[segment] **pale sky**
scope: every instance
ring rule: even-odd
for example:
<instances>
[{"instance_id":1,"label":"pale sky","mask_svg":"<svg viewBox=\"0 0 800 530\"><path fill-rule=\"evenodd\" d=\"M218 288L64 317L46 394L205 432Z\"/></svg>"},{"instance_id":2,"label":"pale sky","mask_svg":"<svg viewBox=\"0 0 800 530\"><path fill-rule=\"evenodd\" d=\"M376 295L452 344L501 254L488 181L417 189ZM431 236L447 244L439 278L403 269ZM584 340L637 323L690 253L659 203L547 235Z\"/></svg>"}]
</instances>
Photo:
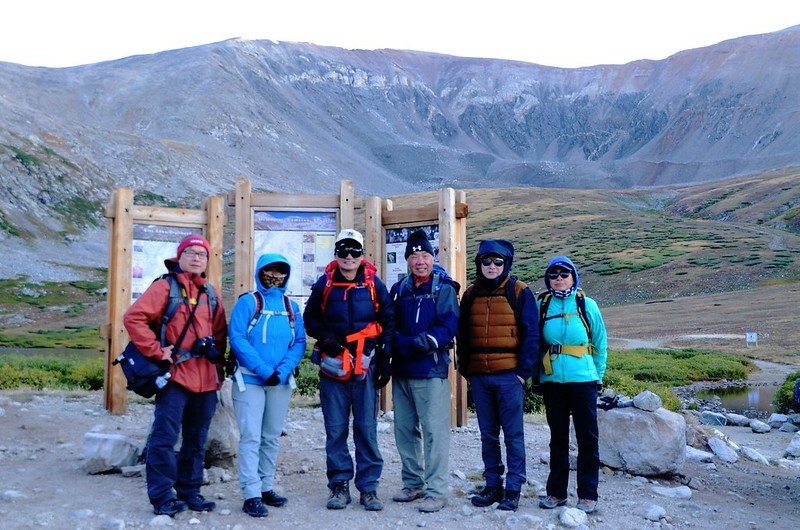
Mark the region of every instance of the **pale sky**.
<instances>
[{"instance_id":1,"label":"pale sky","mask_svg":"<svg viewBox=\"0 0 800 530\"><path fill-rule=\"evenodd\" d=\"M776 31L800 24L800 0L494 0L479 2L472 0L243 0L11 0L0 9L0 61L36 66L60 67L104 61L215 42L231 38L302 42L356 49L406 49L469 57L501 58L569 68L599 64L621 64L638 59L662 59L683 50L711 45L732 38Z\"/></svg>"}]
</instances>

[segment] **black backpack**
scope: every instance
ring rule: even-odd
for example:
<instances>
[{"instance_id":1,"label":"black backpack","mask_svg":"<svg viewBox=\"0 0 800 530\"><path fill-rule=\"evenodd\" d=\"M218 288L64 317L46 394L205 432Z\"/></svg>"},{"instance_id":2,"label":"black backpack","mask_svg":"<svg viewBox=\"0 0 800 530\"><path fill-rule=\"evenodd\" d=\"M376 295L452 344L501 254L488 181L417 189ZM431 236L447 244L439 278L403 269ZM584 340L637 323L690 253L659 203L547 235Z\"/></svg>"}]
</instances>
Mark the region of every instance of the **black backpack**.
<instances>
[{"instance_id":1,"label":"black backpack","mask_svg":"<svg viewBox=\"0 0 800 530\"><path fill-rule=\"evenodd\" d=\"M562 313L554 315L546 316L553 295L548 291L540 293L537 297L539 304L539 334L542 347L546 348L543 336L543 329L545 321L557 318L562 318L566 315ZM591 325L586 310L586 305L585 296L582 289L578 288L576 294L576 303L579 317L581 321L586 329L588 338L590 344L592 342Z\"/></svg>"}]
</instances>

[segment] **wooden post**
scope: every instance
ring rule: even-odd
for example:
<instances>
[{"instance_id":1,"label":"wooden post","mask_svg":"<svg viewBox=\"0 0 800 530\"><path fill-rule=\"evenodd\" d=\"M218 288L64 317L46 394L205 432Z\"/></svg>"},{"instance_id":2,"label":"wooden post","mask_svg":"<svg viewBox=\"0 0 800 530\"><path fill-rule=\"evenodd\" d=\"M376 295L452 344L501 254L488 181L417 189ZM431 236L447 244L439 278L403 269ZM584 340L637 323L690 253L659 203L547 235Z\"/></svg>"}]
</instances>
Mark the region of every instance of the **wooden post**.
<instances>
[{"instance_id":1,"label":"wooden post","mask_svg":"<svg viewBox=\"0 0 800 530\"><path fill-rule=\"evenodd\" d=\"M107 211L107 216L110 212L108 291L108 302L107 347L105 359L104 384L104 401L106 409L113 414L123 414L127 406L127 397L126 380L120 367L112 365L114 358L123 350L129 339L122 322L122 316L129 306L131 297L131 273L132 259L131 248L133 220L132 214L133 204L133 188L120 188L114 193Z\"/></svg>"},{"instance_id":2,"label":"wooden post","mask_svg":"<svg viewBox=\"0 0 800 530\"><path fill-rule=\"evenodd\" d=\"M339 230L347 228L354 228L355 216L354 210L355 208L355 194L353 181L349 180L344 180L340 182L340 188L339 199L340 203L339 208Z\"/></svg>"},{"instance_id":3,"label":"wooden post","mask_svg":"<svg viewBox=\"0 0 800 530\"><path fill-rule=\"evenodd\" d=\"M206 236L211 246L211 254L209 257L206 273L209 280L219 293L221 293L223 240L223 234L225 222L224 199L222 196L211 196L206 201L207 222L206 225Z\"/></svg>"},{"instance_id":4,"label":"wooden post","mask_svg":"<svg viewBox=\"0 0 800 530\"><path fill-rule=\"evenodd\" d=\"M453 237L455 262L452 276L462 287L462 293L467 287L467 254L466 225L467 211L462 211L455 219L456 228ZM468 418L467 393L467 380L455 369L453 372L455 385L454 390L456 404L455 409L456 414L455 421L455 426L463 426L467 424ZM467 203L465 191L461 190L456 193L456 203L466 208Z\"/></svg>"},{"instance_id":5,"label":"wooden post","mask_svg":"<svg viewBox=\"0 0 800 530\"><path fill-rule=\"evenodd\" d=\"M237 181L235 195L235 232L236 236L235 261L235 277L234 300L252 288L253 248L253 213L251 205L252 188L250 180L242 178Z\"/></svg>"}]
</instances>

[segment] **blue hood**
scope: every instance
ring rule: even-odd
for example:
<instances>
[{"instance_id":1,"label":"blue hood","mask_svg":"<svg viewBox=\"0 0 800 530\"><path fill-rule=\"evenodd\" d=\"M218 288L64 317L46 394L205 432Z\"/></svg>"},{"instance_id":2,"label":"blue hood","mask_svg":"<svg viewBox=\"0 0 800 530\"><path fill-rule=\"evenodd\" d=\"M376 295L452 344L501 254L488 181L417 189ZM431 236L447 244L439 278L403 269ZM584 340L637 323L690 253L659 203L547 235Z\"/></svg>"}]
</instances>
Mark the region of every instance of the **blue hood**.
<instances>
[{"instance_id":1,"label":"blue hood","mask_svg":"<svg viewBox=\"0 0 800 530\"><path fill-rule=\"evenodd\" d=\"M271 288L279 290L282 294L285 293L291 272L291 266L288 260L282 254L274 253L264 253L258 260L254 275L254 284L257 290L265 294L268 289L263 286L259 278L260 271L267 266L276 263L282 263L286 265L289 272L288 273L283 287L277 288L279 287Z\"/></svg>"},{"instance_id":2,"label":"blue hood","mask_svg":"<svg viewBox=\"0 0 800 530\"><path fill-rule=\"evenodd\" d=\"M576 289L580 287L580 281L578 272L576 267L569 257L565 256L555 256L550 262L546 268L544 281L547 288L550 289L550 280L547 278L546 273L551 269L558 267L571 271L574 279L574 288Z\"/></svg>"},{"instance_id":3,"label":"blue hood","mask_svg":"<svg viewBox=\"0 0 800 530\"><path fill-rule=\"evenodd\" d=\"M474 261L476 265L478 283L488 288L493 288L500 284L509 274L512 268L514 253L514 246L510 241L502 239L492 239L481 241L476 255ZM495 254L503 257L506 261L502 274L494 280L489 280L483 276L480 264L480 259L486 254Z\"/></svg>"}]
</instances>

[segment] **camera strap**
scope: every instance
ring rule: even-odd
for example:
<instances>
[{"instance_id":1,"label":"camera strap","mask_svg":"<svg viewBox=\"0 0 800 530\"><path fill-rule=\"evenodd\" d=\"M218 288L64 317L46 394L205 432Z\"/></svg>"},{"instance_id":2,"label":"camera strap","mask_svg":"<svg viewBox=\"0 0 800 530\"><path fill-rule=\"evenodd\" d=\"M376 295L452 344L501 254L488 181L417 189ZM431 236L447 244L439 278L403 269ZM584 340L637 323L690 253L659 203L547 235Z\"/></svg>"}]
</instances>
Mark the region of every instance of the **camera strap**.
<instances>
[{"instance_id":1,"label":"camera strap","mask_svg":"<svg viewBox=\"0 0 800 530\"><path fill-rule=\"evenodd\" d=\"M199 304L195 304L190 311L189 316L173 348L173 353L172 355L174 364L178 364L191 358L191 352L181 353L180 347L188 331L190 325L192 325L194 321L194 316ZM191 306L188 302L186 303Z\"/></svg>"}]
</instances>

